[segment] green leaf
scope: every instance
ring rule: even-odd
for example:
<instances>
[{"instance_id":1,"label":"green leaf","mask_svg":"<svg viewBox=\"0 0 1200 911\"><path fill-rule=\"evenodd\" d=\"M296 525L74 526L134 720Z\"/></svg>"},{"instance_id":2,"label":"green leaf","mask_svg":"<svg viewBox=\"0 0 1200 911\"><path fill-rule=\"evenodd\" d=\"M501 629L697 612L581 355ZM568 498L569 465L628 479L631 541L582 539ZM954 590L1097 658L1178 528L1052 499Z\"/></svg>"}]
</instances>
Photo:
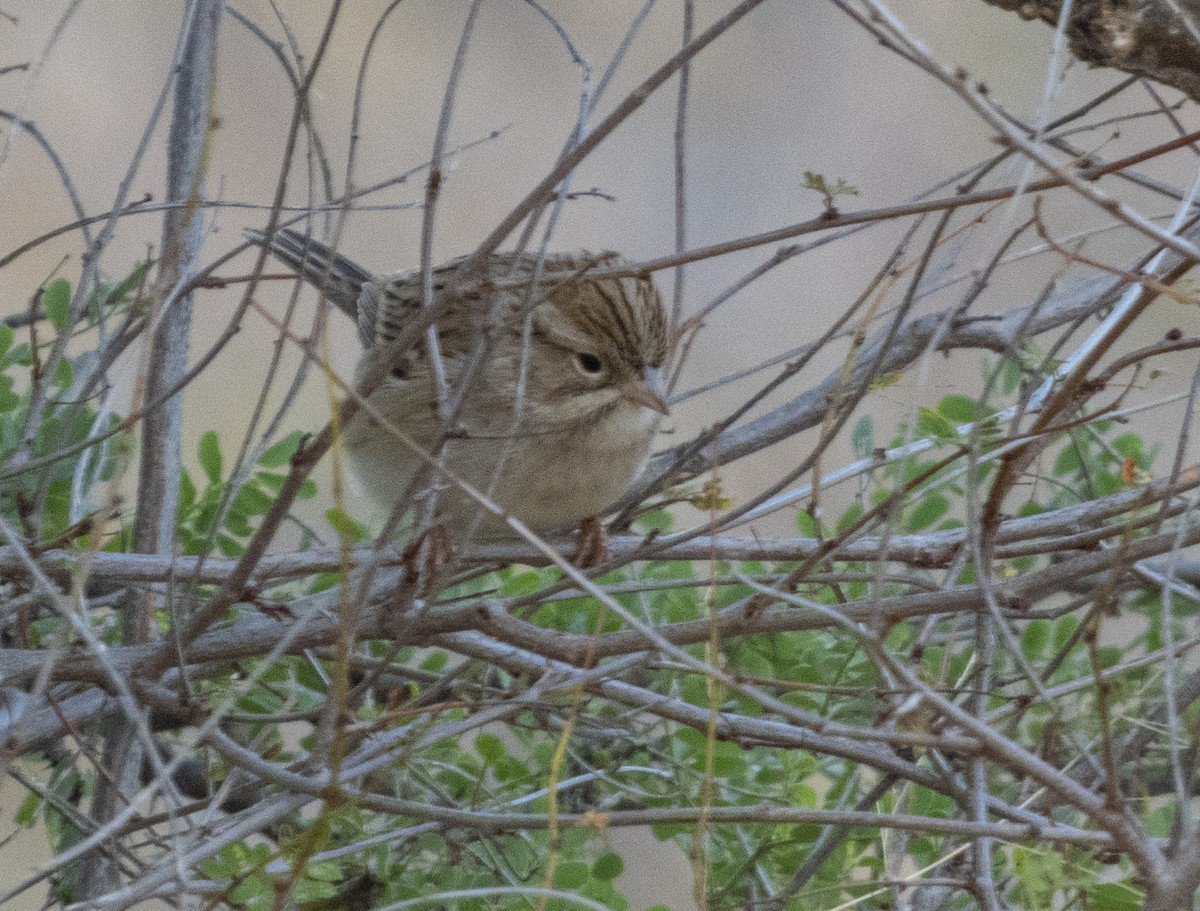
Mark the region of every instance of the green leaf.
<instances>
[{"instance_id":1,"label":"green leaf","mask_svg":"<svg viewBox=\"0 0 1200 911\"><path fill-rule=\"evenodd\" d=\"M253 528L248 521L245 514L232 507L231 507L226 516L225 521L225 528L230 532L240 537L248 537L253 534Z\"/></svg>"},{"instance_id":2,"label":"green leaf","mask_svg":"<svg viewBox=\"0 0 1200 911\"><path fill-rule=\"evenodd\" d=\"M43 802L41 797L34 793L30 793L25 798L15 814L14 820L16 824L25 828L30 828L36 824L38 811L41 807Z\"/></svg>"},{"instance_id":3,"label":"green leaf","mask_svg":"<svg viewBox=\"0 0 1200 911\"><path fill-rule=\"evenodd\" d=\"M309 594L316 594L332 588L337 585L342 581L342 574L337 572L319 573L309 589Z\"/></svg>"},{"instance_id":4,"label":"green leaf","mask_svg":"<svg viewBox=\"0 0 1200 911\"><path fill-rule=\"evenodd\" d=\"M145 276L149 269L152 261L148 260L138 264L128 276L120 282L107 288L103 296L103 307L114 307L124 302L128 295L142 284Z\"/></svg>"},{"instance_id":5,"label":"green leaf","mask_svg":"<svg viewBox=\"0 0 1200 911\"><path fill-rule=\"evenodd\" d=\"M954 425L940 414L923 406L919 411L917 423L917 435L924 437L932 437L938 439L957 439L958 434Z\"/></svg>"},{"instance_id":6,"label":"green leaf","mask_svg":"<svg viewBox=\"0 0 1200 911\"><path fill-rule=\"evenodd\" d=\"M1174 825L1176 808L1172 801L1172 803L1155 809L1147 816L1143 820L1146 832L1149 836L1157 838L1169 838Z\"/></svg>"},{"instance_id":7,"label":"green leaf","mask_svg":"<svg viewBox=\"0 0 1200 911\"><path fill-rule=\"evenodd\" d=\"M435 649L428 654L421 664L421 668L426 671L433 672L439 671L448 663L449 657L449 653L440 649Z\"/></svg>"},{"instance_id":8,"label":"green leaf","mask_svg":"<svg viewBox=\"0 0 1200 911\"><path fill-rule=\"evenodd\" d=\"M303 431L295 431L267 449L259 459L259 464L266 468L279 467L289 463L292 457L298 449L301 441L305 435Z\"/></svg>"},{"instance_id":9,"label":"green leaf","mask_svg":"<svg viewBox=\"0 0 1200 911\"><path fill-rule=\"evenodd\" d=\"M1025 655L1031 659L1039 657L1043 652L1049 641L1051 630L1051 622L1044 620L1039 620L1028 623L1022 632L1021 639L1022 649Z\"/></svg>"},{"instance_id":10,"label":"green leaf","mask_svg":"<svg viewBox=\"0 0 1200 911\"><path fill-rule=\"evenodd\" d=\"M937 406L937 412L947 419L958 424L975 422L981 414L981 410L975 401L966 396L953 394L942 397Z\"/></svg>"},{"instance_id":11,"label":"green leaf","mask_svg":"<svg viewBox=\"0 0 1200 911\"><path fill-rule=\"evenodd\" d=\"M72 363L69 359L64 357L59 363L54 380L55 385L62 389L69 389L72 384L74 371Z\"/></svg>"},{"instance_id":12,"label":"green leaf","mask_svg":"<svg viewBox=\"0 0 1200 911\"><path fill-rule=\"evenodd\" d=\"M328 882L336 882L342 878L343 868L340 864L327 861L325 862L308 862L304 868L304 876L314 880Z\"/></svg>"},{"instance_id":13,"label":"green leaf","mask_svg":"<svg viewBox=\"0 0 1200 911\"><path fill-rule=\"evenodd\" d=\"M842 515L839 519L836 526L837 533L840 534L847 532L862 518L863 512L863 508L861 504L855 503L850 506Z\"/></svg>"},{"instance_id":14,"label":"green leaf","mask_svg":"<svg viewBox=\"0 0 1200 911\"><path fill-rule=\"evenodd\" d=\"M71 481L67 478L57 478L48 485L46 500L46 506L41 531L43 535L49 538L53 538L65 533L71 523L70 518L71 494Z\"/></svg>"},{"instance_id":15,"label":"green leaf","mask_svg":"<svg viewBox=\"0 0 1200 911\"><path fill-rule=\"evenodd\" d=\"M545 586L549 580L544 578L541 572L534 570L513 573L505 580L499 593L503 596L508 597L522 596L534 593Z\"/></svg>"},{"instance_id":16,"label":"green leaf","mask_svg":"<svg viewBox=\"0 0 1200 911\"><path fill-rule=\"evenodd\" d=\"M11 346L15 337L15 332L11 327L4 323L0 323L0 355L3 355Z\"/></svg>"},{"instance_id":17,"label":"green leaf","mask_svg":"<svg viewBox=\"0 0 1200 911\"><path fill-rule=\"evenodd\" d=\"M624 866L622 858L614 852L606 852L597 859L592 868L592 876L601 880L614 880L623 872Z\"/></svg>"},{"instance_id":18,"label":"green leaf","mask_svg":"<svg viewBox=\"0 0 1200 911\"><path fill-rule=\"evenodd\" d=\"M245 547L235 539L223 534L219 534L217 540L218 546L224 556L231 558L240 557L245 553Z\"/></svg>"},{"instance_id":19,"label":"green leaf","mask_svg":"<svg viewBox=\"0 0 1200 911\"><path fill-rule=\"evenodd\" d=\"M202 533L206 533L212 529L217 517L219 488L209 486L201 497L193 521L195 528Z\"/></svg>"},{"instance_id":20,"label":"green leaf","mask_svg":"<svg viewBox=\"0 0 1200 911\"><path fill-rule=\"evenodd\" d=\"M816 519L806 510L801 510L796 515L796 525L801 534L806 537L817 537L818 527Z\"/></svg>"},{"instance_id":21,"label":"green leaf","mask_svg":"<svg viewBox=\"0 0 1200 911\"><path fill-rule=\"evenodd\" d=\"M202 536L194 536L183 532L180 536L180 544L181 554L185 556L198 556L207 554L209 550L206 539Z\"/></svg>"},{"instance_id":22,"label":"green leaf","mask_svg":"<svg viewBox=\"0 0 1200 911\"><path fill-rule=\"evenodd\" d=\"M1072 615L1067 615L1053 622L1052 648L1056 651L1062 650L1072 638L1079 624L1079 619Z\"/></svg>"},{"instance_id":23,"label":"green leaf","mask_svg":"<svg viewBox=\"0 0 1200 911\"><path fill-rule=\"evenodd\" d=\"M1144 448L1144 440L1135 433L1126 433L1115 438L1111 444L1114 450L1124 457L1133 459L1141 464L1143 460Z\"/></svg>"},{"instance_id":24,"label":"green leaf","mask_svg":"<svg viewBox=\"0 0 1200 911\"><path fill-rule=\"evenodd\" d=\"M528 779L529 770L523 762L512 757L507 756L493 765L492 772L498 782L506 782Z\"/></svg>"},{"instance_id":25,"label":"green leaf","mask_svg":"<svg viewBox=\"0 0 1200 911\"><path fill-rule=\"evenodd\" d=\"M218 484L222 481L223 463L217 431L210 430L205 432L200 439L198 449L199 461L210 483Z\"/></svg>"},{"instance_id":26,"label":"green leaf","mask_svg":"<svg viewBox=\"0 0 1200 911\"><path fill-rule=\"evenodd\" d=\"M950 503L948 499L940 494L932 493L926 495L912 511L908 524L912 531L920 531L932 525L944 516L950 508Z\"/></svg>"},{"instance_id":27,"label":"green leaf","mask_svg":"<svg viewBox=\"0 0 1200 911\"><path fill-rule=\"evenodd\" d=\"M42 308L48 319L58 332L63 332L68 328L70 320L71 296L71 287L69 282L64 279L56 279L43 289L41 302Z\"/></svg>"},{"instance_id":28,"label":"green leaf","mask_svg":"<svg viewBox=\"0 0 1200 911\"><path fill-rule=\"evenodd\" d=\"M1002 392L1006 395L1011 395L1018 387L1023 377L1022 367L1018 360L1008 360L1003 364L1002 381Z\"/></svg>"},{"instance_id":29,"label":"green leaf","mask_svg":"<svg viewBox=\"0 0 1200 911\"><path fill-rule=\"evenodd\" d=\"M475 751L490 764L494 764L504 758L507 754L505 747L499 737L493 734L487 733L479 735L475 743Z\"/></svg>"},{"instance_id":30,"label":"green leaf","mask_svg":"<svg viewBox=\"0 0 1200 911\"><path fill-rule=\"evenodd\" d=\"M0 413L10 412L17 407L20 402L20 397L13 391L14 379L6 374L0 374Z\"/></svg>"},{"instance_id":31,"label":"green leaf","mask_svg":"<svg viewBox=\"0 0 1200 911\"><path fill-rule=\"evenodd\" d=\"M1081 466L1081 462L1079 452L1075 445L1067 445L1060 453L1056 460L1053 469L1054 476L1061 477L1069 475L1077 471Z\"/></svg>"},{"instance_id":32,"label":"green leaf","mask_svg":"<svg viewBox=\"0 0 1200 911\"><path fill-rule=\"evenodd\" d=\"M242 487L234 501L232 508L247 516L264 515L270 510L276 500L253 484L248 484Z\"/></svg>"},{"instance_id":33,"label":"green leaf","mask_svg":"<svg viewBox=\"0 0 1200 911\"><path fill-rule=\"evenodd\" d=\"M739 747L735 745L718 742L713 745L713 767L715 775L723 779L740 779L745 775L748 765L746 753Z\"/></svg>"},{"instance_id":34,"label":"green leaf","mask_svg":"<svg viewBox=\"0 0 1200 911\"><path fill-rule=\"evenodd\" d=\"M554 877L556 887L563 890L578 890L588 881L589 871L585 863L572 862L561 863Z\"/></svg>"},{"instance_id":35,"label":"green leaf","mask_svg":"<svg viewBox=\"0 0 1200 911\"><path fill-rule=\"evenodd\" d=\"M815 190L823 196L827 208L832 208L836 197L842 195L858 195L858 189L839 178L832 184L821 174L805 170L803 174L803 179L801 186L805 189Z\"/></svg>"},{"instance_id":36,"label":"green leaf","mask_svg":"<svg viewBox=\"0 0 1200 911\"><path fill-rule=\"evenodd\" d=\"M1144 894L1140 891L1121 883L1105 883L1088 889L1088 895L1090 899L1090 907L1095 911L1134 911L1141 906Z\"/></svg>"},{"instance_id":37,"label":"green leaf","mask_svg":"<svg viewBox=\"0 0 1200 911\"><path fill-rule=\"evenodd\" d=\"M2 355L0 355L0 370L6 370L10 365L17 364L28 367L32 362L32 352L29 344L25 342L21 342L13 346Z\"/></svg>"},{"instance_id":38,"label":"green leaf","mask_svg":"<svg viewBox=\"0 0 1200 911\"><path fill-rule=\"evenodd\" d=\"M664 509L654 509L644 513L639 517L638 522L649 531L657 531L661 533L665 533L670 531L672 526L672 518L670 513Z\"/></svg>"},{"instance_id":39,"label":"green leaf","mask_svg":"<svg viewBox=\"0 0 1200 911\"><path fill-rule=\"evenodd\" d=\"M255 479L260 485L266 488L276 495L280 493L286 481L286 475L270 472L255 472Z\"/></svg>"},{"instance_id":40,"label":"green leaf","mask_svg":"<svg viewBox=\"0 0 1200 911\"><path fill-rule=\"evenodd\" d=\"M1115 646L1104 646L1098 649L1097 656L1101 667L1107 669L1115 666L1123 660L1124 656L1122 648L1114 645Z\"/></svg>"},{"instance_id":41,"label":"green leaf","mask_svg":"<svg viewBox=\"0 0 1200 911\"><path fill-rule=\"evenodd\" d=\"M178 512L180 516L184 516L190 511L196 500L197 493L195 485L190 476L186 470L181 470L180 477L180 492L179 497Z\"/></svg>"},{"instance_id":42,"label":"green leaf","mask_svg":"<svg viewBox=\"0 0 1200 911\"><path fill-rule=\"evenodd\" d=\"M327 522L341 537L353 541L362 541L369 538L369 533L365 526L354 519L343 510L336 508L330 508L326 514Z\"/></svg>"}]
</instances>

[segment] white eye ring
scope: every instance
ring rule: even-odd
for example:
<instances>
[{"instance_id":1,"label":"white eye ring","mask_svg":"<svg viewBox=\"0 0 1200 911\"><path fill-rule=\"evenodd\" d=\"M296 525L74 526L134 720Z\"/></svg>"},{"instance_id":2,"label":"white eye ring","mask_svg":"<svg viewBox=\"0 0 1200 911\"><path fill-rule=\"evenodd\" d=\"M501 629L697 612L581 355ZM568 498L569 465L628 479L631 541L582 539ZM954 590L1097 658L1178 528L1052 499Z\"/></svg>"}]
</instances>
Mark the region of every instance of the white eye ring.
<instances>
[{"instance_id":1,"label":"white eye ring","mask_svg":"<svg viewBox=\"0 0 1200 911\"><path fill-rule=\"evenodd\" d=\"M575 355L575 363L578 370L585 375L590 376L597 376L603 372L604 368L603 362L599 356L589 352L577 352Z\"/></svg>"}]
</instances>

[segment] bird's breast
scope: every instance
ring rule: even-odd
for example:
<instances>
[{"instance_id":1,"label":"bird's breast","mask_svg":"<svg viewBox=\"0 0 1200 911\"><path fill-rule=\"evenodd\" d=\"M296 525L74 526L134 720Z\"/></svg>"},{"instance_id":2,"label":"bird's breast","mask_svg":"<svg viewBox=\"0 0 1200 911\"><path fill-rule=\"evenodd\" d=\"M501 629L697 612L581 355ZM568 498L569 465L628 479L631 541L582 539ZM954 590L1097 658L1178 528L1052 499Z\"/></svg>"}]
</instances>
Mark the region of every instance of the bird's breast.
<instances>
[{"instance_id":1,"label":"bird's breast","mask_svg":"<svg viewBox=\"0 0 1200 911\"><path fill-rule=\"evenodd\" d=\"M602 514L627 492L645 464L660 415L646 408L620 403L585 421L577 421L559 431L489 433L474 438L468 428L464 437L449 439L445 445L446 464L449 469L529 527L540 530L571 525L588 516ZM367 492L388 510L402 496L422 462L409 447L362 415L348 427L347 438L355 470ZM480 511L474 500L451 486L439 494L439 514L452 532L466 530L478 515L484 516L478 532L486 537L504 536L504 522ZM397 427L423 446L433 448L438 442L437 426L431 423L426 409L408 409L402 395L386 396L372 404L388 405Z\"/></svg>"}]
</instances>

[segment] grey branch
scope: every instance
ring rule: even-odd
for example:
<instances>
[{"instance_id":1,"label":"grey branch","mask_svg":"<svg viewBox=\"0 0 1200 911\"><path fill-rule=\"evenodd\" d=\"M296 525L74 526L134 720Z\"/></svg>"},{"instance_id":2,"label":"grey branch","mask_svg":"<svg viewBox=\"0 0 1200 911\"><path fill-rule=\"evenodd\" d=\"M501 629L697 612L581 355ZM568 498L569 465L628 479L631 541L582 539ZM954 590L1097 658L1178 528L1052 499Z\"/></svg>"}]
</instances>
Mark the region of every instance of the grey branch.
<instances>
[{"instance_id":1,"label":"grey branch","mask_svg":"<svg viewBox=\"0 0 1200 911\"><path fill-rule=\"evenodd\" d=\"M211 124L211 102L215 77L217 35L224 12L224 0L193 0L184 14L180 63L175 78L174 110L168 140L167 194L169 202L195 202L202 198L207 145ZM155 319L146 374L147 389L172 388L186 373L192 306L191 295L176 292L191 277L202 240L202 211L193 205L167 210L163 227L160 269L155 288ZM181 472L182 396L177 395L144 417L135 530L135 548L143 553L169 554L173 551ZM121 718L106 737L102 760L109 773L100 777L90 814L100 826L115 818L139 788L142 753L135 726ZM94 850L85 855L80 887L82 897L94 898L111 891L120 883L119 867L109 850ZM144 598L127 606L123 637L127 643L144 642L151 634L152 602Z\"/></svg>"},{"instance_id":2,"label":"grey branch","mask_svg":"<svg viewBox=\"0 0 1200 911\"><path fill-rule=\"evenodd\" d=\"M1148 485L1028 517L1003 520L996 533L997 557L1004 558L1040 553L1058 553L1069 547L1092 547L1106 538L1125 534L1138 523L1127 517L1114 527L1103 524L1134 511L1166 502L1166 512L1159 518L1177 515L1187 504L1170 500L1200 485L1200 471L1189 469L1173 482L1165 478ZM706 560L715 550L728 560L804 560L825 549L826 543L814 538L694 537L667 544L648 543L642 536L614 536L608 543L610 555L622 562L638 560ZM89 556L88 577L94 583L150 584L184 579L201 584L220 583L237 566L237 559L98 552ZM965 529L859 538L838 548L831 558L848 561L884 560L924 568L948 568L967 540ZM365 547L346 552L333 548L264 556L251 579L257 585L319 573L344 571L368 564L395 566L405 563L404 547L394 545L383 548ZM476 543L457 555L465 565L511 564L546 565L546 555L525 542ZM37 562L47 574L67 587L78 568L78 556L64 550L42 552ZM19 573L23 570L22 555L15 547L0 547L0 573ZM1189 582L1200 580L1200 567L1187 564L1176 568L1175 578ZM573 540L551 541L562 556L571 555L577 546Z\"/></svg>"},{"instance_id":3,"label":"grey branch","mask_svg":"<svg viewBox=\"0 0 1200 911\"><path fill-rule=\"evenodd\" d=\"M774 410L697 448L706 435L656 455L632 500L644 497L649 490L695 477L711 469L714 464L728 464L824 422L839 390L855 389L872 370L877 374L902 371L922 356L947 317L941 312L914 318L895 334L881 330L860 352L849 380L840 369L832 372L825 380ZM944 352L961 348L978 348L1004 353L1013 351L1028 337L1055 329L1095 313L1110 303L1123 284L1117 277L1103 276L1060 291L1043 304L1014 309L998 317L969 317L943 333L937 349ZM682 463L672 472L671 467L682 457Z\"/></svg>"}]
</instances>

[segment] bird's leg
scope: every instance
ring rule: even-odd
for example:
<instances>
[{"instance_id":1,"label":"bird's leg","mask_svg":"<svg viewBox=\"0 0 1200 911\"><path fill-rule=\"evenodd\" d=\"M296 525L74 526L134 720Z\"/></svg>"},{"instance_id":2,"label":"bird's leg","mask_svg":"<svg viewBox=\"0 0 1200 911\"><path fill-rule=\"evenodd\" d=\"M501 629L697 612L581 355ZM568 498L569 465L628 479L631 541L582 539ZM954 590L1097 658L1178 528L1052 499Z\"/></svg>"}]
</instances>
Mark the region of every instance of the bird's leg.
<instances>
[{"instance_id":1,"label":"bird's leg","mask_svg":"<svg viewBox=\"0 0 1200 911\"><path fill-rule=\"evenodd\" d=\"M418 587L418 597L424 597L432 591L440 580L442 571L451 558L452 552L451 539L445 527L438 522L430 527L406 547L401 558L406 569L405 582Z\"/></svg>"},{"instance_id":2,"label":"bird's leg","mask_svg":"<svg viewBox=\"0 0 1200 911\"><path fill-rule=\"evenodd\" d=\"M405 638L406 624L410 610L416 600L425 598L436 591L441 583L445 568L453 556L453 551L450 537L444 526L436 523L406 546L401 557L405 573L391 599L384 626L391 638L401 641Z\"/></svg>"},{"instance_id":3,"label":"bird's leg","mask_svg":"<svg viewBox=\"0 0 1200 911\"><path fill-rule=\"evenodd\" d=\"M588 569L602 564L608 561L610 557L607 532L600 518L593 515L581 519L577 541L577 548L572 560L573 564L580 569Z\"/></svg>"}]
</instances>

